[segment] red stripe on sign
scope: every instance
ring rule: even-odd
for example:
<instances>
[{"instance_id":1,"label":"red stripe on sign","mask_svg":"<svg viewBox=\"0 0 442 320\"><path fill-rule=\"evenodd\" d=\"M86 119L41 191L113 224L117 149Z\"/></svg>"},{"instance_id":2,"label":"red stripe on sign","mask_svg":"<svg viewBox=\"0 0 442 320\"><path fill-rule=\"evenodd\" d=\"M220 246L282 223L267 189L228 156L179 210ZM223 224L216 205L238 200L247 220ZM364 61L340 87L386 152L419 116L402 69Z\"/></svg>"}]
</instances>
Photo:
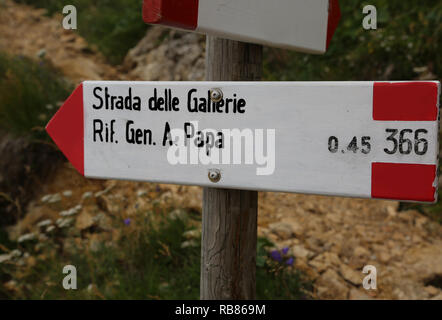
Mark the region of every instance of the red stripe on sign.
<instances>
[{"instance_id":1,"label":"red stripe on sign","mask_svg":"<svg viewBox=\"0 0 442 320\"><path fill-rule=\"evenodd\" d=\"M432 202L436 201L436 189L435 185L437 165L409 164L387 163L372 163L372 197L386 199Z\"/></svg>"},{"instance_id":2,"label":"red stripe on sign","mask_svg":"<svg viewBox=\"0 0 442 320\"><path fill-rule=\"evenodd\" d=\"M329 9L328 24L327 33L326 48L328 49L329 45L338 26L339 22L341 18L341 13L339 4L339 0L329 0Z\"/></svg>"},{"instance_id":3,"label":"red stripe on sign","mask_svg":"<svg viewBox=\"0 0 442 320\"><path fill-rule=\"evenodd\" d=\"M56 144L73 166L84 176L84 126L83 93L83 85L80 84L53 117L46 127L46 130Z\"/></svg>"},{"instance_id":4,"label":"red stripe on sign","mask_svg":"<svg viewBox=\"0 0 442 320\"><path fill-rule=\"evenodd\" d=\"M381 121L436 121L438 117L438 108L437 104L438 98L438 84L431 82L417 82L391 83L375 82L373 92L373 119Z\"/></svg>"},{"instance_id":5,"label":"red stripe on sign","mask_svg":"<svg viewBox=\"0 0 442 320\"><path fill-rule=\"evenodd\" d=\"M193 30L198 26L198 12L199 0L144 0L143 5L143 21L150 24L159 24L174 27Z\"/></svg>"}]
</instances>

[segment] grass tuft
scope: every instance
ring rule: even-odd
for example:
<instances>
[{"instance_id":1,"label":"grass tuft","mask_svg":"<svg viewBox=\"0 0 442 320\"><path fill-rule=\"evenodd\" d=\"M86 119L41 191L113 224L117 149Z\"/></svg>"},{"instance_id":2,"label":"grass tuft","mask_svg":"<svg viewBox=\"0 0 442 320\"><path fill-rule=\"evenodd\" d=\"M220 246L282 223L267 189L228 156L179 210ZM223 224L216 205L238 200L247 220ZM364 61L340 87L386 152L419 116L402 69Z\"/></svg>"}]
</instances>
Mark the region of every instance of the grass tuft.
<instances>
[{"instance_id":1,"label":"grass tuft","mask_svg":"<svg viewBox=\"0 0 442 320\"><path fill-rule=\"evenodd\" d=\"M13 57L0 52L0 126L7 131L16 135L23 136L30 136L37 139L47 139L47 135L44 131L44 127L61 104L69 95L72 87L44 60L34 61L28 58L21 56Z\"/></svg>"}]
</instances>

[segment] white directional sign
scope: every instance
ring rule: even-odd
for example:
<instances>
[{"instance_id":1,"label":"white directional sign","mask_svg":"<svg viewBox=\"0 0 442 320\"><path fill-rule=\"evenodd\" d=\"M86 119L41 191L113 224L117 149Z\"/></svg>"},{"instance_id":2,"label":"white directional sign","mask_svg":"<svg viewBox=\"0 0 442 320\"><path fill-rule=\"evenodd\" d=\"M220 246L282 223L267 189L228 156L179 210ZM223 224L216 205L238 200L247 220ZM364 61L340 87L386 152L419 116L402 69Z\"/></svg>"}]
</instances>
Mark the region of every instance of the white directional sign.
<instances>
[{"instance_id":1,"label":"white directional sign","mask_svg":"<svg viewBox=\"0 0 442 320\"><path fill-rule=\"evenodd\" d=\"M109 178L256 190L282 191L315 194L434 202L437 189L439 89L439 82L101 82L87 81L80 85L48 124L47 131L79 172L90 178Z\"/></svg>"},{"instance_id":2,"label":"white directional sign","mask_svg":"<svg viewBox=\"0 0 442 320\"><path fill-rule=\"evenodd\" d=\"M264 0L178 0L144 0L143 17L146 23L163 25L201 33L214 35L224 38L285 48L312 53L324 53L328 46L338 25L341 15L338 0L278 0L274 1Z\"/></svg>"}]
</instances>

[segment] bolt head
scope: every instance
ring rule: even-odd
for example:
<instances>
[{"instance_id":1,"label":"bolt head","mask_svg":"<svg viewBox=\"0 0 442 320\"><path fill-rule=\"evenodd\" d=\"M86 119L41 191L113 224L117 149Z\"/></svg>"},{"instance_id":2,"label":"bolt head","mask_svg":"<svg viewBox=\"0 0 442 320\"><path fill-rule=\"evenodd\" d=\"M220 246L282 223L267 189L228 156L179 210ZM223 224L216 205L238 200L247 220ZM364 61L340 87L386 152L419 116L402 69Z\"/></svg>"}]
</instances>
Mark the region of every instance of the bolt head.
<instances>
[{"instance_id":1,"label":"bolt head","mask_svg":"<svg viewBox=\"0 0 442 320\"><path fill-rule=\"evenodd\" d=\"M213 102L217 102L221 101L223 97L223 94L221 90L222 89L216 88L210 90L210 97Z\"/></svg>"},{"instance_id":2,"label":"bolt head","mask_svg":"<svg viewBox=\"0 0 442 320\"><path fill-rule=\"evenodd\" d=\"M211 182L216 183L221 180L221 172L217 169L210 169L208 173L208 177Z\"/></svg>"}]
</instances>

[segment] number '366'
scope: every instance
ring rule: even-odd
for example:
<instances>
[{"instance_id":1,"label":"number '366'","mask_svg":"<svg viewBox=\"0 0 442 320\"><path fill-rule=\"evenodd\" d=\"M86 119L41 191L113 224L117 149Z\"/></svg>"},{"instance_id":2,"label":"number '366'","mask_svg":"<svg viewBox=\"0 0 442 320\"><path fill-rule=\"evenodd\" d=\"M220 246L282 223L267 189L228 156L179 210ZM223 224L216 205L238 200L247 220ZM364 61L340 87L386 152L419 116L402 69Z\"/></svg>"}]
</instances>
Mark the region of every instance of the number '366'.
<instances>
[{"instance_id":1,"label":"number '366'","mask_svg":"<svg viewBox=\"0 0 442 320\"><path fill-rule=\"evenodd\" d=\"M387 141L391 141L393 144L392 149L385 148L384 152L391 155L397 153L398 150L400 154L408 155L414 151L418 155L425 155L428 149L428 140L420 136L428 133L427 129L419 129L414 132L414 142L409 138L405 137L413 133L413 129L404 129L400 131L400 133L398 129L386 129L386 132L390 134L387 138ZM399 132L399 138L397 136Z\"/></svg>"}]
</instances>

